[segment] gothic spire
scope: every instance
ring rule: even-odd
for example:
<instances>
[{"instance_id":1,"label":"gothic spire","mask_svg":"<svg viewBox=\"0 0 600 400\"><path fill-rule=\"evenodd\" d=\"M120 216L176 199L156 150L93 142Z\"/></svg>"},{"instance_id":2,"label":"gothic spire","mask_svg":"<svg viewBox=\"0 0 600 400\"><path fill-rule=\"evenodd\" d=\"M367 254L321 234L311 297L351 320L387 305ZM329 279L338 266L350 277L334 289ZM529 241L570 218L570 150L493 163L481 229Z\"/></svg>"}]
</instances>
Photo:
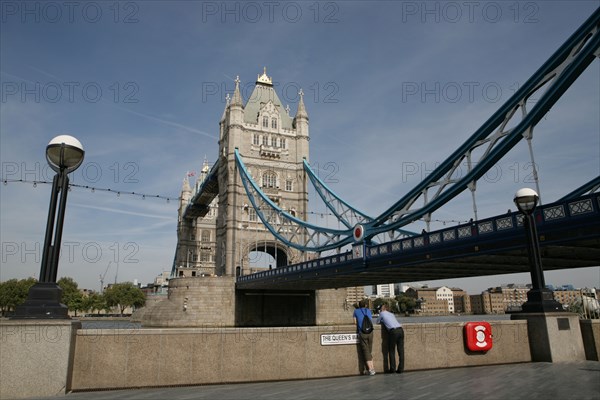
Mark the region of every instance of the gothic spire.
<instances>
[{"instance_id":1,"label":"gothic spire","mask_svg":"<svg viewBox=\"0 0 600 400\"><path fill-rule=\"evenodd\" d=\"M238 75L235 80L235 89L230 104L233 105L243 106L242 99L240 92L239 86L240 80Z\"/></svg>"},{"instance_id":2,"label":"gothic spire","mask_svg":"<svg viewBox=\"0 0 600 400\"><path fill-rule=\"evenodd\" d=\"M191 193L191 188L189 182L189 172L188 172L185 177L183 181L182 189L182 193Z\"/></svg>"},{"instance_id":3,"label":"gothic spire","mask_svg":"<svg viewBox=\"0 0 600 400\"><path fill-rule=\"evenodd\" d=\"M299 93L298 93L300 97L298 105L297 113L295 118L297 119L301 117L308 119L308 115L304 104L303 98L304 94L302 89L300 89Z\"/></svg>"},{"instance_id":4,"label":"gothic spire","mask_svg":"<svg viewBox=\"0 0 600 400\"><path fill-rule=\"evenodd\" d=\"M229 108L230 102L230 98L229 93L227 93L226 98L226 104L220 121L224 121L226 117L228 106Z\"/></svg>"}]
</instances>

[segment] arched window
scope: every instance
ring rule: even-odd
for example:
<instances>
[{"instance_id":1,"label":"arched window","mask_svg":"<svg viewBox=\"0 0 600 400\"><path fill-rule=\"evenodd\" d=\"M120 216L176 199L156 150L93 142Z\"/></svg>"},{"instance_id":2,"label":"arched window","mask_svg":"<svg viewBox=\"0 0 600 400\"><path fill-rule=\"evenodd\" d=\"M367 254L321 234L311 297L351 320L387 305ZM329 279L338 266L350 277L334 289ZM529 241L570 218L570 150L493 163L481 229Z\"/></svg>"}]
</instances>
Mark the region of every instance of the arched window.
<instances>
[{"instance_id":1,"label":"arched window","mask_svg":"<svg viewBox=\"0 0 600 400\"><path fill-rule=\"evenodd\" d=\"M262 186L265 188L275 188L276 186L276 182L277 178L274 172L265 172L267 173L263 174L262 181Z\"/></svg>"},{"instance_id":2,"label":"arched window","mask_svg":"<svg viewBox=\"0 0 600 400\"><path fill-rule=\"evenodd\" d=\"M264 146L268 146L268 137L267 135L263 135L262 140L262 145Z\"/></svg>"},{"instance_id":3,"label":"arched window","mask_svg":"<svg viewBox=\"0 0 600 400\"><path fill-rule=\"evenodd\" d=\"M255 145L259 145L259 136L258 134L254 134L253 137L253 144Z\"/></svg>"},{"instance_id":4,"label":"arched window","mask_svg":"<svg viewBox=\"0 0 600 400\"><path fill-rule=\"evenodd\" d=\"M277 120L276 118L272 118L271 123L271 128L276 129L277 129Z\"/></svg>"},{"instance_id":5,"label":"arched window","mask_svg":"<svg viewBox=\"0 0 600 400\"><path fill-rule=\"evenodd\" d=\"M263 126L264 128L268 128L269 124L269 118L266 116L264 116L263 119Z\"/></svg>"},{"instance_id":6,"label":"arched window","mask_svg":"<svg viewBox=\"0 0 600 400\"><path fill-rule=\"evenodd\" d=\"M273 148L277 147L277 138L275 137L271 137L271 147L275 147Z\"/></svg>"},{"instance_id":7,"label":"arched window","mask_svg":"<svg viewBox=\"0 0 600 400\"><path fill-rule=\"evenodd\" d=\"M286 147L286 140L285 138L281 138L281 148L285 149Z\"/></svg>"},{"instance_id":8,"label":"arched window","mask_svg":"<svg viewBox=\"0 0 600 400\"><path fill-rule=\"evenodd\" d=\"M203 230L202 233L202 242L209 242L210 240L211 235L209 230Z\"/></svg>"}]
</instances>

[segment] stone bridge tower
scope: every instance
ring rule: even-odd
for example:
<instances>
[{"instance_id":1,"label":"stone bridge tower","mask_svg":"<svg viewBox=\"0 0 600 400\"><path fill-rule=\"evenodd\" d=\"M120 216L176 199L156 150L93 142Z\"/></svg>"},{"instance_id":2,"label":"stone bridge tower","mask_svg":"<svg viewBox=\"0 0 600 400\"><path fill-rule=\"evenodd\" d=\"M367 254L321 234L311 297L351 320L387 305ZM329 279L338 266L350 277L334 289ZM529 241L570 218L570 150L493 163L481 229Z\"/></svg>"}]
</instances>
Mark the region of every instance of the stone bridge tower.
<instances>
[{"instance_id":1,"label":"stone bridge tower","mask_svg":"<svg viewBox=\"0 0 600 400\"><path fill-rule=\"evenodd\" d=\"M338 324L351 322L345 290L334 289L294 291L268 290L235 290L235 275L252 273L254 268L273 268L303 261L306 255L278 241L265 227L250 203L241 180L235 158L235 149L239 151L252 178L278 207L300 219L307 220L308 208L307 178L304 172L303 161L309 157L309 121L301 90L295 116L290 115L289 105L284 108L265 69L258 77L251 95L245 103L241 95L240 80L236 77L234 93L227 103L220 121L219 155L211 169L206 161L193 187L187 178L183 181L178 223L178 240L173 269L175 278L169 280L169 295L167 299L147 308L140 317L144 326L285 326ZM271 219L276 226L278 215L265 215ZM262 254L264 262L249 257Z\"/></svg>"},{"instance_id":2,"label":"stone bridge tower","mask_svg":"<svg viewBox=\"0 0 600 400\"><path fill-rule=\"evenodd\" d=\"M236 163L234 151L238 149L253 179L269 197L279 207L301 219L306 219L308 208L307 182L303 167L303 160L309 158L309 132L308 117L300 90L296 115L291 117L289 106L284 107L274 88L272 78L268 76L265 68L263 74L258 76L252 94L245 104L240 91L240 80L236 77L234 95L228 100L220 122L219 150L218 201L218 212L216 224L216 255L215 264L216 274L230 276L251 273L251 261L249 254L262 255L267 259L266 253L270 255L268 265L259 266L273 268L300 261L302 256L299 252L280 243L263 225L249 201L242 183Z\"/></svg>"}]
</instances>

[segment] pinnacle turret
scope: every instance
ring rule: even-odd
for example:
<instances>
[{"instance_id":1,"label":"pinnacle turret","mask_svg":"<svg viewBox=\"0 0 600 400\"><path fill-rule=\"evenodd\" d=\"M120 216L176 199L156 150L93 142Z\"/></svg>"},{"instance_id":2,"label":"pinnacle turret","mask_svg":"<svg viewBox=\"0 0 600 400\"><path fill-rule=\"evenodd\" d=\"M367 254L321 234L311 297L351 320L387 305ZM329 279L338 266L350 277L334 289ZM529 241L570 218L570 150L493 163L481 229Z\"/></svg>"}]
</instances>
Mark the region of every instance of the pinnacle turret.
<instances>
[{"instance_id":1,"label":"pinnacle turret","mask_svg":"<svg viewBox=\"0 0 600 400\"><path fill-rule=\"evenodd\" d=\"M239 85L240 81L239 76L237 76L235 80L235 88L231 101L230 105L234 106L243 106L242 97L241 97Z\"/></svg>"},{"instance_id":2,"label":"pinnacle turret","mask_svg":"<svg viewBox=\"0 0 600 400\"><path fill-rule=\"evenodd\" d=\"M298 92L300 98L299 100L297 112L295 119L304 118L308 119L308 115L304 104L303 98L304 94L302 89L300 89L299 94Z\"/></svg>"},{"instance_id":3,"label":"pinnacle turret","mask_svg":"<svg viewBox=\"0 0 600 400\"><path fill-rule=\"evenodd\" d=\"M230 98L229 93L227 93L226 98L226 104L224 109L223 112L222 116L220 120L221 122L225 120L226 119L227 111L228 108L230 104Z\"/></svg>"}]
</instances>

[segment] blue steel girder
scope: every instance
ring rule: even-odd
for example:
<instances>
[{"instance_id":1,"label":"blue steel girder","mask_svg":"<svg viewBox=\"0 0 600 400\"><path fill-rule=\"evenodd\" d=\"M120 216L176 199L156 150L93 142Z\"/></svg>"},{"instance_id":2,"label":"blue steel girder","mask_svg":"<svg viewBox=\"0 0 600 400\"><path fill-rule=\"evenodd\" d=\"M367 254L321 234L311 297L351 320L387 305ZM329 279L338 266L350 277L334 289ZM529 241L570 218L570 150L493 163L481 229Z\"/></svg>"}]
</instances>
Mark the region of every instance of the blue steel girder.
<instances>
[{"instance_id":1,"label":"blue steel girder","mask_svg":"<svg viewBox=\"0 0 600 400\"><path fill-rule=\"evenodd\" d=\"M559 201L564 201L574 199L586 194L590 194L594 193L600 189L600 176L598 176L578 188L574 190L570 193L561 198Z\"/></svg>"},{"instance_id":2,"label":"blue steel girder","mask_svg":"<svg viewBox=\"0 0 600 400\"><path fill-rule=\"evenodd\" d=\"M372 237L378 234L399 228L435 211L463 191L469 189L474 190L477 181L523 138L531 139L533 128L572 84L600 53L600 7L581 26L527 81L521 88L466 141L456 150L426 178L387 210L365 226L366 237ZM528 111L527 102L536 92L543 92L539 100ZM454 177L459 167L466 161L467 173L460 179ZM517 116L520 110L521 120L512 128L507 128L508 124ZM477 150L483 152L478 160L471 159ZM423 200L423 205L417 208L413 208L419 198Z\"/></svg>"},{"instance_id":3,"label":"blue steel girder","mask_svg":"<svg viewBox=\"0 0 600 400\"><path fill-rule=\"evenodd\" d=\"M339 230L313 225L290 214L279 207L263 192L253 180L244 164L238 149L235 149L235 157L240 176L248 198L258 217L269 231L280 241L293 248L303 251L311 251L318 252L338 248L353 241L353 228Z\"/></svg>"},{"instance_id":4,"label":"blue steel girder","mask_svg":"<svg viewBox=\"0 0 600 400\"><path fill-rule=\"evenodd\" d=\"M304 169L315 189L327 207L335 216L342 223L348 228L352 228L357 224L365 224L373 221L373 218L358 210L343 200L324 183L314 172L305 158L303 161ZM416 235L416 233L400 229L397 230L400 236L408 237Z\"/></svg>"}]
</instances>

